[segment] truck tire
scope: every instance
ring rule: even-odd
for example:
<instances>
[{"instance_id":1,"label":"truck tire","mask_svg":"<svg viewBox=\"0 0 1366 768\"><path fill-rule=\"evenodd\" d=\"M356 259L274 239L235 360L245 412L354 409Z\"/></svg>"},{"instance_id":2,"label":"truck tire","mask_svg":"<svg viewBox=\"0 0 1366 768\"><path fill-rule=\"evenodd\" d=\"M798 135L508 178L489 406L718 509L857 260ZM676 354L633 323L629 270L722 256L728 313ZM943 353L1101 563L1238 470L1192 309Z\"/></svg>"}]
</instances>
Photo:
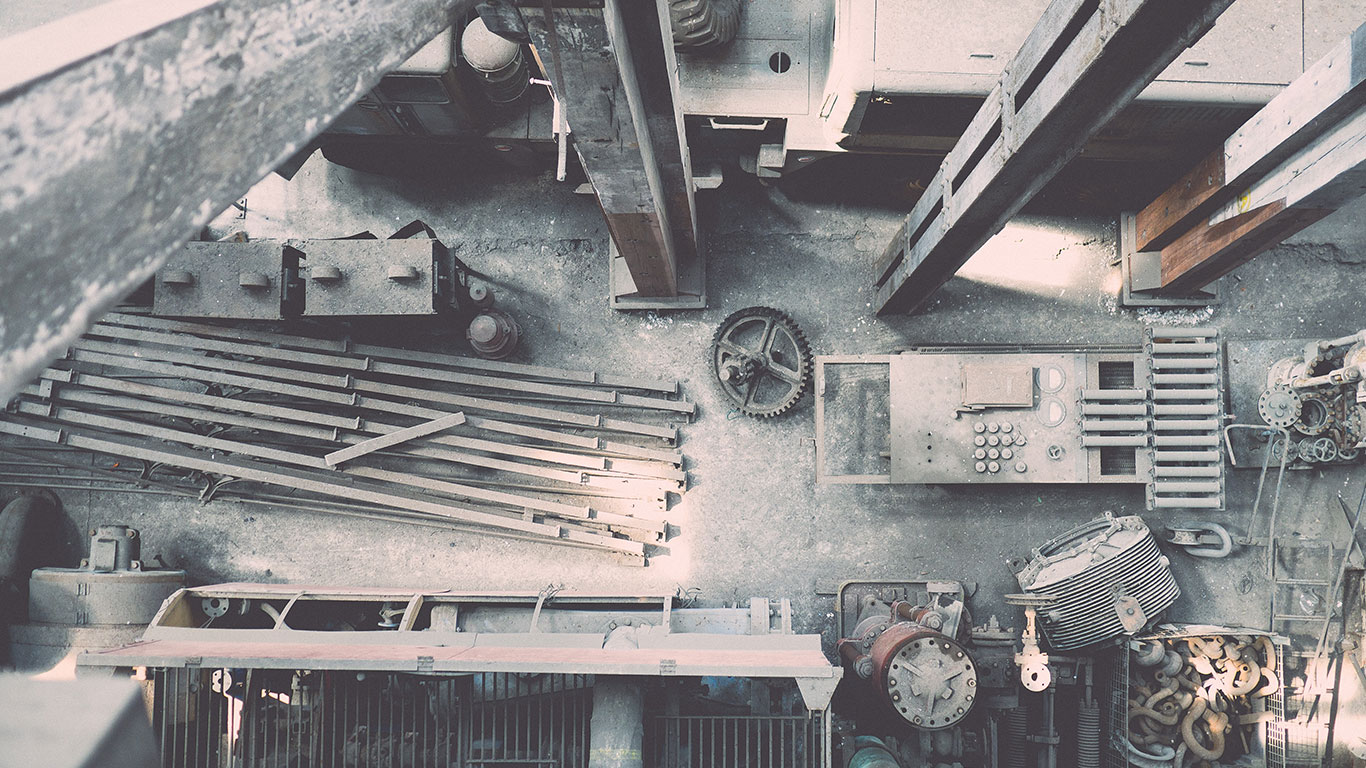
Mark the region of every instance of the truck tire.
<instances>
[{"instance_id":1,"label":"truck tire","mask_svg":"<svg viewBox=\"0 0 1366 768\"><path fill-rule=\"evenodd\" d=\"M735 38L739 25L742 0L670 0L669 5L674 44L675 49L702 49L723 46Z\"/></svg>"}]
</instances>

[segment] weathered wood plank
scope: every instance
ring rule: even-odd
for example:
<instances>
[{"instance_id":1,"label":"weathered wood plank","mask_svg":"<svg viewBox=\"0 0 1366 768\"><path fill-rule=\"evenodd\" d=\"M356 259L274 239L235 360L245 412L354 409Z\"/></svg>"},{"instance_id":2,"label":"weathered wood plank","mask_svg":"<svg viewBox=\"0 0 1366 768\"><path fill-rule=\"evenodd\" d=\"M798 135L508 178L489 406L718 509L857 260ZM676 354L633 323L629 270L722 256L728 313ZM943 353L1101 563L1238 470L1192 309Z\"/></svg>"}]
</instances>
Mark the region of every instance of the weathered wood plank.
<instances>
[{"instance_id":1,"label":"weathered wood plank","mask_svg":"<svg viewBox=\"0 0 1366 768\"><path fill-rule=\"evenodd\" d=\"M1252 182L1313 141L1325 130L1335 125L1366 102L1366 25L1360 26L1246 122L1216 150L1136 215L1137 250L1160 250L1244 190Z\"/></svg>"},{"instance_id":2,"label":"weathered wood plank","mask_svg":"<svg viewBox=\"0 0 1366 768\"><path fill-rule=\"evenodd\" d=\"M1209 217L1197 224L1161 251L1161 293L1176 293L1198 289L1361 195L1366 186L1366 106L1362 107L1287 159Z\"/></svg>"},{"instance_id":3,"label":"weathered wood plank","mask_svg":"<svg viewBox=\"0 0 1366 768\"><path fill-rule=\"evenodd\" d=\"M601 8L523 8L523 17L538 55L556 86L580 159L595 191L616 249L625 261L639 296L677 296L680 261L699 258L691 175L670 63L671 39L663 33L656 3L606 1Z\"/></svg>"},{"instance_id":4,"label":"weathered wood plank","mask_svg":"<svg viewBox=\"0 0 1366 768\"><path fill-rule=\"evenodd\" d=\"M962 166L941 165L941 173L953 184L947 205L935 198L918 207L896 236L904 243L888 245L877 265L874 305L879 314L913 311L923 306L946 281L1080 150L1083 145L1208 27L1232 0L1104 0L1055 0L1005 72L1000 99L989 99L978 113L1000 111L1000 137L988 144L979 136L969 149L960 141L949 157L968 159ZM931 213L935 205L949 209L949 216L938 220ZM921 236L907 235L923 229Z\"/></svg>"},{"instance_id":5,"label":"weathered wood plank","mask_svg":"<svg viewBox=\"0 0 1366 768\"><path fill-rule=\"evenodd\" d=\"M1233 218L1211 225L1203 225L1187 232L1161 251L1161 278L1163 291L1179 294L1198 290L1291 235L1328 215L1332 210L1287 208L1283 201L1276 201Z\"/></svg>"},{"instance_id":6,"label":"weathered wood plank","mask_svg":"<svg viewBox=\"0 0 1366 768\"><path fill-rule=\"evenodd\" d=\"M0 256L6 268L0 304L0 402L7 398L120 298L153 273L176 247L312 138L389 71L451 23L452 14L469 9L475 0L134 0L115 1L6 39L0 46Z\"/></svg>"}]
</instances>

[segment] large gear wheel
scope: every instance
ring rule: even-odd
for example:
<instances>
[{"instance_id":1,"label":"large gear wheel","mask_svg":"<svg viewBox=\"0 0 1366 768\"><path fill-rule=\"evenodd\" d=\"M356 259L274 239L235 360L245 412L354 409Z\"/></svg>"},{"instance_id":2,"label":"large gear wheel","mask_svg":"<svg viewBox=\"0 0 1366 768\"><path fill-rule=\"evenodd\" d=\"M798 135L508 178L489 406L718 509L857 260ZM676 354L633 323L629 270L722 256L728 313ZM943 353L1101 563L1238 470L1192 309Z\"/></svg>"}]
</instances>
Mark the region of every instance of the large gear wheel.
<instances>
[{"instance_id":1,"label":"large gear wheel","mask_svg":"<svg viewBox=\"0 0 1366 768\"><path fill-rule=\"evenodd\" d=\"M1301 407L1301 399L1298 393L1284 385L1277 385L1262 392L1259 398L1258 407L1259 414L1268 425L1280 428L1288 428L1299 419Z\"/></svg>"},{"instance_id":2,"label":"large gear wheel","mask_svg":"<svg viewBox=\"0 0 1366 768\"><path fill-rule=\"evenodd\" d=\"M788 411L799 401L810 385L813 363L809 345L802 331L787 313L768 307L749 307L733 313L722 322L713 337L712 352L714 372L724 392L742 414L762 418L772 418Z\"/></svg>"}]
</instances>

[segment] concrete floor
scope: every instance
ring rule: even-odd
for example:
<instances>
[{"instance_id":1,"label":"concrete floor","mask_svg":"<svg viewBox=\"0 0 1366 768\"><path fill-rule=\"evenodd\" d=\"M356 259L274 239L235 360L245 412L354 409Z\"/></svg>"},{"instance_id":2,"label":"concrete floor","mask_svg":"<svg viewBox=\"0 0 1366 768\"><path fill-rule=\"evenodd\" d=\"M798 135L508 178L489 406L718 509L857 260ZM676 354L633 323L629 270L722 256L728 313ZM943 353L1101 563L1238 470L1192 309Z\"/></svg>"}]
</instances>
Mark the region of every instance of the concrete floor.
<instances>
[{"instance_id":1,"label":"concrete floor","mask_svg":"<svg viewBox=\"0 0 1366 768\"><path fill-rule=\"evenodd\" d=\"M705 601L743 600L752 595L792 598L800 630L832 632L832 593L846 579L946 578L976 584L973 612L1019 626L1019 616L1001 602L1000 595L1018 590L1003 561L1103 512L1142 514L1154 529L1171 520L1145 512L1141 487L815 486L813 460L813 412L810 398L786 418L761 423L732 412L709 377L709 340L718 322L735 309L759 303L785 309L804 327L816 354L878 353L925 343L1134 343L1145 321L1217 324L1229 340L1335 336L1361 328L1366 250L1356 212L1344 212L1250 263L1226 280L1225 300L1214 310L1139 312L1118 309L1113 217L1021 216L977 254L923 315L879 320L870 307L870 266L904 213L898 206L796 201L747 177L732 177L720 190L702 193L702 226L708 241L708 310L670 313L619 313L607 307L607 234L594 200L542 173L482 172L438 182L397 180L345 170L314 156L292 183L269 178L249 194L246 219L218 223L243 227L254 237L334 237L369 229L382 236L421 217L468 263L494 277L500 304L518 316L527 334L517 360L678 378L699 407L696 421L682 429L691 487L669 516L680 532L646 569L615 565L596 553L484 536L215 502L207 505L131 494L60 493L75 526L123 522L143 530L145 560L157 554L201 582L232 580L533 590L554 582L571 589L631 592L697 588ZM1173 619L1234 624L1265 621L1264 550L1251 549L1217 562L1169 552L1184 594L1169 616ZM1363 478L1353 469L1294 473L1283 492L1285 531L1346 533L1331 494L1354 500ZM1243 530L1256 473L1233 472L1227 512L1203 516Z\"/></svg>"}]
</instances>

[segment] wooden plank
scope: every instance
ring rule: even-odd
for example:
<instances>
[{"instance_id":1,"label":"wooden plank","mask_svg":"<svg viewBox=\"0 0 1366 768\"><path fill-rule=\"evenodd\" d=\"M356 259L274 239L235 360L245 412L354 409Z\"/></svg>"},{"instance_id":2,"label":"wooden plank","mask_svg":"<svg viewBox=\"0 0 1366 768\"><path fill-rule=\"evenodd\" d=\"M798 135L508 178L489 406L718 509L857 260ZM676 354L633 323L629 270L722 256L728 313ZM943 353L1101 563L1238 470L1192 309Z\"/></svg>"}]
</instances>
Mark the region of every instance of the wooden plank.
<instances>
[{"instance_id":1,"label":"wooden plank","mask_svg":"<svg viewBox=\"0 0 1366 768\"><path fill-rule=\"evenodd\" d=\"M1291 235L1328 215L1333 210L1287 208L1284 201L1277 201L1213 225L1203 225L1187 232L1161 251L1162 291L1180 294L1200 289Z\"/></svg>"},{"instance_id":2,"label":"wooden plank","mask_svg":"<svg viewBox=\"0 0 1366 768\"><path fill-rule=\"evenodd\" d=\"M1176 293L1198 289L1361 195L1366 188L1366 106L1361 107L1259 179L1236 199L1229 202L1161 251L1161 292Z\"/></svg>"},{"instance_id":3,"label":"wooden plank","mask_svg":"<svg viewBox=\"0 0 1366 768\"><path fill-rule=\"evenodd\" d=\"M1161 248L1170 243L1182 227L1195 223L1202 206L1212 205L1216 194L1225 188L1225 155L1222 149L1210 154L1135 216L1136 245L1135 250L1142 251Z\"/></svg>"},{"instance_id":4,"label":"wooden plank","mask_svg":"<svg viewBox=\"0 0 1366 768\"><path fill-rule=\"evenodd\" d=\"M615 247L626 263L640 296L672 297L678 294L679 262L699 258L690 166L669 65L672 41L664 35L657 2L606 0L602 8L556 8L523 13L539 59L555 84L581 160L596 193Z\"/></svg>"},{"instance_id":5,"label":"wooden plank","mask_svg":"<svg viewBox=\"0 0 1366 768\"><path fill-rule=\"evenodd\" d=\"M1366 25L1361 25L1248 120L1216 150L1136 215L1137 251L1160 250L1197 225L1199 221L1243 191L1245 187L1307 145L1366 103Z\"/></svg>"},{"instance_id":6,"label":"wooden plank","mask_svg":"<svg viewBox=\"0 0 1366 768\"><path fill-rule=\"evenodd\" d=\"M384 434L326 454L323 459L328 466L335 466L373 452L436 433L457 425L464 424L466 420L463 413L455 412L423 423Z\"/></svg>"},{"instance_id":7,"label":"wooden plank","mask_svg":"<svg viewBox=\"0 0 1366 768\"><path fill-rule=\"evenodd\" d=\"M984 102L973 124L989 126L991 114L1000 112L1000 128L956 145L949 156L963 165L942 164L940 174L951 186L949 199L918 204L896 235L907 242L888 246L874 276L874 305L880 315L920 309L946 281L1080 150L1082 146L1208 27L1232 0L1136 0L1093 2L1054 0L1022 48L1018 66L1007 65L1000 98Z\"/></svg>"},{"instance_id":8,"label":"wooden plank","mask_svg":"<svg viewBox=\"0 0 1366 768\"><path fill-rule=\"evenodd\" d=\"M7 270L0 291L0 401L7 400L106 310L147 278L195 232L308 142L394 68L474 4L474 0L190 0L116 0L7 38L0 48L0 254Z\"/></svg>"}]
</instances>

